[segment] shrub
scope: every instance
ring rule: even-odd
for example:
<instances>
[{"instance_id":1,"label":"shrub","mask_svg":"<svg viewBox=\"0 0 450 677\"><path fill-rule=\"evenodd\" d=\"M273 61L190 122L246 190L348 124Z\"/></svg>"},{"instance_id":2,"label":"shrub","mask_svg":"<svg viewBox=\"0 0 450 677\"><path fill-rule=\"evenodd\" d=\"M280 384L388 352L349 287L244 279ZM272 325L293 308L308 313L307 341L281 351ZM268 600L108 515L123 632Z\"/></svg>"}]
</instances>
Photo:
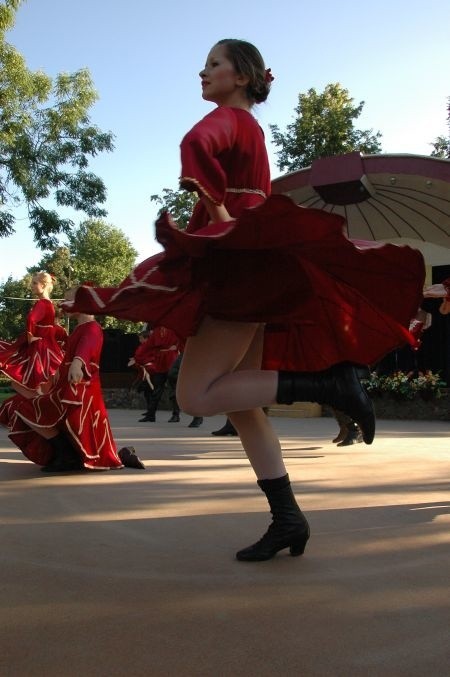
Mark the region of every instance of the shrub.
<instances>
[{"instance_id":1,"label":"shrub","mask_svg":"<svg viewBox=\"0 0 450 677\"><path fill-rule=\"evenodd\" d=\"M397 371L390 375L379 375L373 371L368 378L363 381L364 386L370 396L381 396L385 393L401 399L413 399L417 396L421 396L425 399L439 398L443 396L442 389L446 387L446 383L442 379L440 374L427 370L428 371L418 373L410 372Z\"/></svg>"}]
</instances>

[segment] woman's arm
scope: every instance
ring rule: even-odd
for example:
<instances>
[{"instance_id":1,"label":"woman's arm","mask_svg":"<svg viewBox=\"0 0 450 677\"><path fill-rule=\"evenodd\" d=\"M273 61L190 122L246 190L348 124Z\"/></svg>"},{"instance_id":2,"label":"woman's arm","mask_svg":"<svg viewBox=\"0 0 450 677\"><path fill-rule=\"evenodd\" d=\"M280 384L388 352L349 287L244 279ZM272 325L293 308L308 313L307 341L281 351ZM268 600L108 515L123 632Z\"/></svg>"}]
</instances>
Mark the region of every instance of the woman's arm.
<instances>
[{"instance_id":1,"label":"woman's arm","mask_svg":"<svg viewBox=\"0 0 450 677\"><path fill-rule=\"evenodd\" d=\"M180 187L190 191L196 191L204 201L206 197L205 205L210 214L208 204L219 207L223 205L227 183L227 176L219 160L219 156L228 149L232 148L236 140L237 128L236 116L232 109L219 107L206 116L191 129L182 140L180 148L182 169L181 167ZM218 214L214 213L214 221L229 220L220 217L225 216L220 209Z\"/></svg>"},{"instance_id":2,"label":"woman's arm","mask_svg":"<svg viewBox=\"0 0 450 677\"><path fill-rule=\"evenodd\" d=\"M201 200L204 204L212 222L214 223L219 222L224 222L228 221L233 220L233 218L223 204L218 205L213 202L208 198L202 195Z\"/></svg>"}]
</instances>

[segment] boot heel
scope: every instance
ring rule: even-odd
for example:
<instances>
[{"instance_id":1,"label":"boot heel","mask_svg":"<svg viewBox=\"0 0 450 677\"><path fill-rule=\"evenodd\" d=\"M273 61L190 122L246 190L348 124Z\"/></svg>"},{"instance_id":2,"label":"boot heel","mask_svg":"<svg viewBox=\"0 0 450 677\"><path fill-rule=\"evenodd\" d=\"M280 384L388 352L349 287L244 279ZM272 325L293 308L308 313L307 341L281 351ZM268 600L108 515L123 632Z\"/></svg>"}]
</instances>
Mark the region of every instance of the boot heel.
<instances>
[{"instance_id":1,"label":"boot heel","mask_svg":"<svg viewBox=\"0 0 450 677\"><path fill-rule=\"evenodd\" d=\"M306 547L307 542L310 536L309 530L308 528L308 532L303 537L299 538L294 542L290 546L290 554L294 557L303 555Z\"/></svg>"}]
</instances>

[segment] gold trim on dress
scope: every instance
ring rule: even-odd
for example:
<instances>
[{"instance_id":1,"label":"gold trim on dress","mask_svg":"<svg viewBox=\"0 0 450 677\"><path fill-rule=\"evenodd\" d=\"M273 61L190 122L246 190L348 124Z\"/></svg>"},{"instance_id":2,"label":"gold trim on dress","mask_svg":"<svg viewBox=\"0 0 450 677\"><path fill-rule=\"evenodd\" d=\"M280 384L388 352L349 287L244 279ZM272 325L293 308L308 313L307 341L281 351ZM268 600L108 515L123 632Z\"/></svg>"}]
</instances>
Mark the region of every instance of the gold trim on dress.
<instances>
[{"instance_id":1,"label":"gold trim on dress","mask_svg":"<svg viewBox=\"0 0 450 677\"><path fill-rule=\"evenodd\" d=\"M181 177L179 181L181 187L183 187L182 184L187 182L192 183L198 188L197 192L201 192L214 204L220 206L221 202L216 201L211 195L203 186L198 180L192 177Z\"/></svg>"},{"instance_id":2,"label":"gold trim on dress","mask_svg":"<svg viewBox=\"0 0 450 677\"><path fill-rule=\"evenodd\" d=\"M226 192L237 193L241 193L256 194L262 196L263 198L267 198L267 196L264 191L260 190L261 189L240 188L228 188L227 187Z\"/></svg>"}]
</instances>

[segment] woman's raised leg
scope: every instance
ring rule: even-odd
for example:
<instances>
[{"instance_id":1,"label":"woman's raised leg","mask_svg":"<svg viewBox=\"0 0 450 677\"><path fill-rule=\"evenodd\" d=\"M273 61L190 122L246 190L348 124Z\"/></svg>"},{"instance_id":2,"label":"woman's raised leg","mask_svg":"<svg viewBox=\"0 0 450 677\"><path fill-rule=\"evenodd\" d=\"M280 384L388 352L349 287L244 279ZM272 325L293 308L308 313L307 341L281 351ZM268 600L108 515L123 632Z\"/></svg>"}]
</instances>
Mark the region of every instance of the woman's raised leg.
<instances>
[{"instance_id":1,"label":"woman's raised leg","mask_svg":"<svg viewBox=\"0 0 450 677\"><path fill-rule=\"evenodd\" d=\"M182 410L193 416L208 416L235 411L243 411L267 405L275 401L277 386L277 371L261 371L259 367L237 371L251 347L257 334L261 332L261 325L256 323L246 323L223 321L206 317L196 335L187 339L177 385L177 399Z\"/></svg>"}]
</instances>

